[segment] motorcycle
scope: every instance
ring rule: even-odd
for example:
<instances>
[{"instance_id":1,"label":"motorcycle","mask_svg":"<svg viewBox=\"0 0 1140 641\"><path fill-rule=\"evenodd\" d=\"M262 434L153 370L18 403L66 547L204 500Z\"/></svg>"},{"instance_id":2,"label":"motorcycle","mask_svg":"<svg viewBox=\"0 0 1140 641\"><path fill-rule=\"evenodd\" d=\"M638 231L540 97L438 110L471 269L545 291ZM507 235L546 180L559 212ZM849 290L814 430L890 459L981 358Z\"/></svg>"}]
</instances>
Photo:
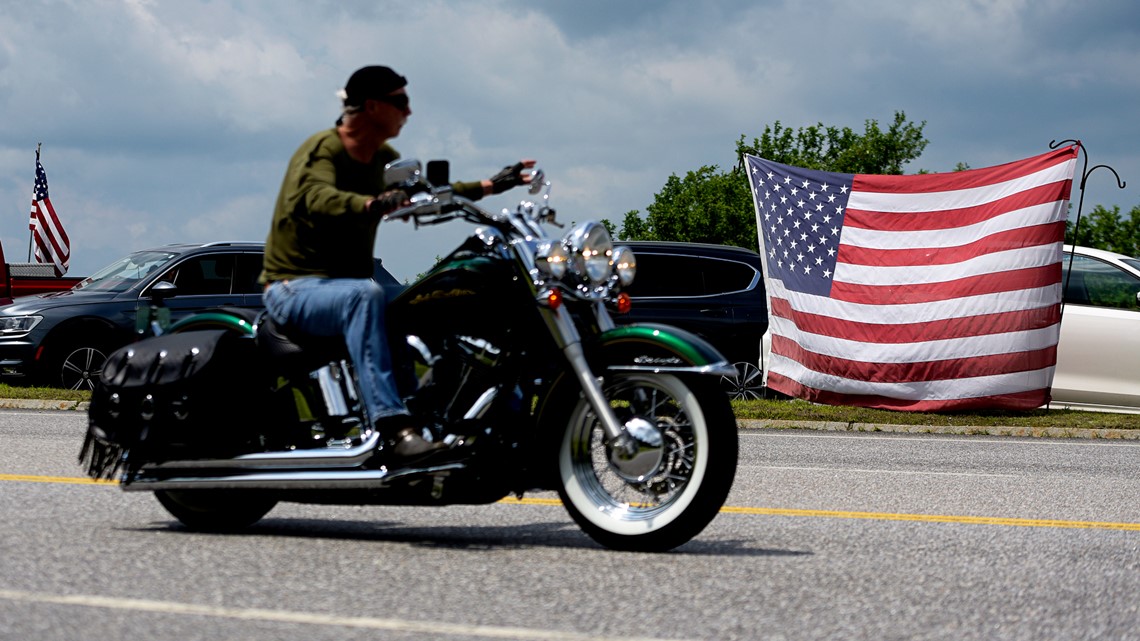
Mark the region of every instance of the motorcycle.
<instances>
[{"instance_id":1,"label":"motorcycle","mask_svg":"<svg viewBox=\"0 0 1140 641\"><path fill-rule=\"evenodd\" d=\"M624 292L636 275L636 258L628 248L614 245L604 225L590 220L557 237L546 226L562 227L550 202L550 182L536 169L527 197L513 210L492 213L451 192L447 162L406 159L388 165L385 180L414 194L410 204L384 217L423 226L462 220L477 226L468 239L389 303L388 318L403 373L405 402L427 439L447 443L446 456L402 467L387 460L390 447L367 420L343 341L286 335L266 315L233 309L210 310L163 327L161 287L146 327L154 334L110 355L90 403L88 434L79 459L93 478L116 478L124 491L152 491L167 511L191 530L236 531L256 523L279 502L386 505L488 504L530 492L555 491L574 522L597 543L616 550L666 551L697 536L718 513L732 486L739 454L735 418L718 378L735 373L733 366L703 339L675 327L655 324L615 326L611 314L629 310L630 298Z\"/></svg>"}]
</instances>

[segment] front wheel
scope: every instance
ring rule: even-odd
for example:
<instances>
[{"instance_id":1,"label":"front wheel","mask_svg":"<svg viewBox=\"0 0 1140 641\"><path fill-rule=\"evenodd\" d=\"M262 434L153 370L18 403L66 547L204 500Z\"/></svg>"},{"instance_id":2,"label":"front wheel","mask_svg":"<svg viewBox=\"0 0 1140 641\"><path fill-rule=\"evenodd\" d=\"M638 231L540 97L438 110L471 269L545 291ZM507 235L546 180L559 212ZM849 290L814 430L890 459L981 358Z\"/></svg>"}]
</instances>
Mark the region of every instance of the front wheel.
<instances>
[{"instance_id":1,"label":"front wheel","mask_svg":"<svg viewBox=\"0 0 1140 641\"><path fill-rule=\"evenodd\" d=\"M270 497L248 492L229 490L198 490L176 491L159 490L155 492L156 497L166 510L188 528L195 531L218 532L230 532L242 530L256 523L276 505L277 500Z\"/></svg>"},{"instance_id":2,"label":"front wheel","mask_svg":"<svg viewBox=\"0 0 1140 641\"><path fill-rule=\"evenodd\" d=\"M607 377L602 389L626 431L637 441L637 452L632 457L607 446L604 431L588 403L581 397L572 408L559 452L559 495L573 519L593 539L611 549L638 551L667 551L692 539L714 518L727 498L736 471L738 444L735 421L727 396L714 383L700 378L682 379L672 375L630 373Z\"/></svg>"}]
</instances>

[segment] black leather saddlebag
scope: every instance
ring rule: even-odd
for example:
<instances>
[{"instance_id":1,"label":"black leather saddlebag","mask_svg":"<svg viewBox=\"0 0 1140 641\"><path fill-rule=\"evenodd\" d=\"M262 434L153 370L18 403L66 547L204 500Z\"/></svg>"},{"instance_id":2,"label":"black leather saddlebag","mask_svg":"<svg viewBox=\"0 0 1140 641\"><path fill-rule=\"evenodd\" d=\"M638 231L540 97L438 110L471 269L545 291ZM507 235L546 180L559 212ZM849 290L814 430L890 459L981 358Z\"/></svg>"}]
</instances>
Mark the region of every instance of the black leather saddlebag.
<instances>
[{"instance_id":1,"label":"black leather saddlebag","mask_svg":"<svg viewBox=\"0 0 1140 641\"><path fill-rule=\"evenodd\" d=\"M143 464L183 458L220 458L251 450L257 440L258 412L264 412L268 392L253 340L226 330L203 330L152 337L121 348L109 356L90 400L88 432L79 458L92 478L113 478L118 471L133 473Z\"/></svg>"}]
</instances>

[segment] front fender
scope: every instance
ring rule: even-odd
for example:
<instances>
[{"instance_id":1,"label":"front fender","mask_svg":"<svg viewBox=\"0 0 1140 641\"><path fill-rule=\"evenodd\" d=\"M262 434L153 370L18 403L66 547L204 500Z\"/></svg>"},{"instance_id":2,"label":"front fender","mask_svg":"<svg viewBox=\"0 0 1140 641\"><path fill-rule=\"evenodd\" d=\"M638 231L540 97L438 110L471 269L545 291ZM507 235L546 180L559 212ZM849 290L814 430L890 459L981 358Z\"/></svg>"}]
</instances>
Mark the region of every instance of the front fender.
<instances>
[{"instance_id":1,"label":"front fender","mask_svg":"<svg viewBox=\"0 0 1140 641\"><path fill-rule=\"evenodd\" d=\"M736 369L710 343L695 334L673 326L653 323L625 325L602 333L588 352L593 365L599 366L608 371L640 371L705 374L727 376L736 375Z\"/></svg>"}]
</instances>

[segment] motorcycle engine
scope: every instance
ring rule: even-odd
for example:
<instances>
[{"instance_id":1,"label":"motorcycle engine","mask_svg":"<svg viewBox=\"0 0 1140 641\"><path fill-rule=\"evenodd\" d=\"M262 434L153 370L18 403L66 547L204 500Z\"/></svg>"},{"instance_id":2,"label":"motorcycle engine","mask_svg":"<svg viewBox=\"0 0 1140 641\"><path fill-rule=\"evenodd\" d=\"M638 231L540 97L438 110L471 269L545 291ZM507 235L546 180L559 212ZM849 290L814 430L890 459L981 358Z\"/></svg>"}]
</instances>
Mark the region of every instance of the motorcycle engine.
<instances>
[{"instance_id":1,"label":"motorcycle engine","mask_svg":"<svg viewBox=\"0 0 1140 641\"><path fill-rule=\"evenodd\" d=\"M472 336L454 336L438 341L415 341L422 363L428 367L419 378L419 388L408 400L409 407L414 413L434 415L441 424L453 423L465 417L485 392L497 385L494 374L504 356L503 350L486 339Z\"/></svg>"}]
</instances>

